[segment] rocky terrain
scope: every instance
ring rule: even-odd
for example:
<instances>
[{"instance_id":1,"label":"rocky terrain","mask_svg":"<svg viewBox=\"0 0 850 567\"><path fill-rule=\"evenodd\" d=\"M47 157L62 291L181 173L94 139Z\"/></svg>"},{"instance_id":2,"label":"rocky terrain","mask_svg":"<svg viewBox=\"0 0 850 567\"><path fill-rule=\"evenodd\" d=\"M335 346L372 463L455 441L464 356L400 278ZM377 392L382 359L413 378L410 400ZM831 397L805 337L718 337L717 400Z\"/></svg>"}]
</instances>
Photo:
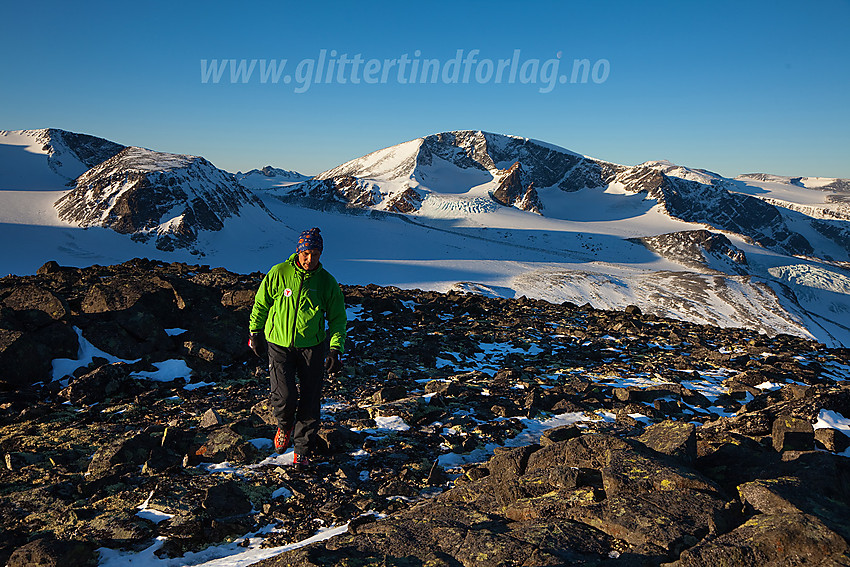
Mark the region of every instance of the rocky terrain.
<instances>
[{"instance_id":1,"label":"rocky terrain","mask_svg":"<svg viewBox=\"0 0 850 567\"><path fill-rule=\"evenodd\" d=\"M154 549L159 557L175 557L232 542L233 549L280 546L305 540L321 528L349 523L344 534L263 560L262 565L850 565L850 439L841 431L850 416L849 352L795 337L699 325L643 314L634 306L618 313L574 305L392 288L343 286L350 318L343 375L328 380L318 460L311 470L298 472L272 451L266 366L246 348L247 318L261 274L238 275L216 267L134 260L119 265L70 268L48 262L35 275L0 279L0 545L0 563L11 565L90 565L119 553ZM714 247L725 256L724 241Z\"/></svg>"}]
</instances>

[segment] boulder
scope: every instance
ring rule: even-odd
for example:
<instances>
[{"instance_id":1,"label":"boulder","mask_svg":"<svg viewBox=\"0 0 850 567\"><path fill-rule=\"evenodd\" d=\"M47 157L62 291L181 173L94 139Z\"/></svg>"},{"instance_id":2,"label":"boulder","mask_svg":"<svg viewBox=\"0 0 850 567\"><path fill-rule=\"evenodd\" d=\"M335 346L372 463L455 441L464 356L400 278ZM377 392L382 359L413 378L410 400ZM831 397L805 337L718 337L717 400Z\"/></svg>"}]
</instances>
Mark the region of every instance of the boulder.
<instances>
[{"instance_id":1,"label":"boulder","mask_svg":"<svg viewBox=\"0 0 850 567\"><path fill-rule=\"evenodd\" d=\"M61 322L54 322L35 331L14 330L0 326L0 389L18 389L26 385L41 381L51 381L52 360L58 358L76 358L79 350L77 335L71 327Z\"/></svg>"},{"instance_id":2,"label":"boulder","mask_svg":"<svg viewBox=\"0 0 850 567\"><path fill-rule=\"evenodd\" d=\"M329 454L348 452L360 447L367 436L363 433L357 432L333 423L323 425L319 430L316 450L322 453Z\"/></svg>"},{"instance_id":3,"label":"boulder","mask_svg":"<svg viewBox=\"0 0 850 567\"><path fill-rule=\"evenodd\" d=\"M252 415L257 415L265 424L277 427L277 421L272 412L273 410L272 406L267 400L263 400L252 406L251 411Z\"/></svg>"},{"instance_id":4,"label":"boulder","mask_svg":"<svg viewBox=\"0 0 850 567\"><path fill-rule=\"evenodd\" d=\"M243 463L250 462L256 454L256 448L251 444L245 442L241 436L228 426L224 426L213 430L208 434L205 443L195 451L195 455L205 460L215 462L228 461L236 463Z\"/></svg>"},{"instance_id":5,"label":"boulder","mask_svg":"<svg viewBox=\"0 0 850 567\"><path fill-rule=\"evenodd\" d=\"M375 393L372 397L371 400L373 404L383 404L405 398L408 394L406 388L399 386L391 386L382 388Z\"/></svg>"},{"instance_id":6,"label":"boulder","mask_svg":"<svg viewBox=\"0 0 850 567\"><path fill-rule=\"evenodd\" d=\"M546 430L541 436L539 442L541 446L545 446L575 438L580 436L582 433L581 429L575 425L565 425Z\"/></svg>"},{"instance_id":7,"label":"boulder","mask_svg":"<svg viewBox=\"0 0 850 567\"><path fill-rule=\"evenodd\" d=\"M83 313L93 314L109 312L125 311L138 305L137 309L158 314L159 317L171 320L176 322L177 311L184 305L182 300L178 303L179 297L170 283L157 276L137 277L130 274L123 274L90 286L81 303L81 309Z\"/></svg>"},{"instance_id":8,"label":"boulder","mask_svg":"<svg viewBox=\"0 0 850 567\"><path fill-rule=\"evenodd\" d=\"M808 514L816 517L831 529L850 540L850 469L845 458L822 452L809 452L801 455L795 460L782 463L761 473L761 477L739 485L737 491L743 503L751 510L765 514L795 512Z\"/></svg>"},{"instance_id":9,"label":"boulder","mask_svg":"<svg viewBox=\"0 0 850 567\"><path fill-rule=\"evenodd\" d=\"M814 435L817 446L829 451L840 453L844 452L850 445L850 438L842 431L830 428L819 428L814 430Z\"/></svg>"},{"instance_id":10,"label":"boulder","mask_svg":"<svg viewBox=\"0 0 850 567\"><path fill-rule=\"evenodd\" d=\"M215 409L209 408L203 415L200 422L199 427L205 429L218 426L223 424L223 420L219 413Z\"/></svg>"},{"instance_id":11,"label":"boulder","mask_svg":"<svg viewBox=\"0 0 850 567\"><path fill-rule=\"evenodd\" d=\"M145 354L142 342L137 339L116 321L111 317L95 320L84 326L83 331L83 338L102 351L125 360L137 360Z\"/></svg>"},{"instance_id":12,"label":"boulder","mask_svg":"<svg viewBox=\"0 0 850 567\"><path fill-rule=\"evenodd\" d=\"M70 381L68 386L58 393L60 397L69 401L73 404L89 405L120 394L132 395L133 391L132 385L136 383L129 376L129 369L127 363L119 362L101 366L81 376Z\"/></svg>"},{"instance_id":13,"label":"boulder","mask_svg":"<svg viewBox=\"0 0 850 567\"><path fill-rule=\"evenodd\" d=\"M438 380L430 380L425 386L425 392L429 394L436 393L446 397L453 397L461 393L462 389L458 383L454 381Z\"/></svg>"},{"instance_id":14,"label":"boulder","mask_svg":"<svg viewBox=\"0 0 850 567\"><path fill-rule=\"evenodd\" d=\"M201 506L212 518L222 518L236 516L241 516L250 513L252 509L252 504L237 482L233 481L226 481L226 482L210 487L205 490Z\"/></svg>"},{"instance_id":15,"label":"boulder","mask_svg":"<svg viewBox=\"0 0 850 567\"><path fill-rule=\"evenodd\" d=\"M136 432L107 443L99 448L92 458L87 471L91 478L96 478L114 472L114 468L129 466L143 465L148 459L152 450L159 445L147 432Z\"/></svg>"},{"instance_id":16,"label":"boulder","mask_svg":"<svg viewBox=\"0 0 850 567\"><path fill-rule=\"evenodd\" d=\"M25 284L15 287L11 293L3 299L2 304L15 311L15 316L24 323L27 328L34 330L59 320L65 319L70 313L66 302L54 293L35 284Z\"/></svg>"},{"instance_id":17,"label":"boulder","mask_svg":"<svg viewBox=\"0 0 850 567\"><path fill-rule=\"evenodd\" d=\"M97 556L94 545L87 541L67 540L61 540L51 536L47 536L32 541L14 550L6 563L6 567L46 567L93 566L97 564Z\"/></svg>"},{"instance_id":18,"label":"boulder","mask_svg":"<svg viewBox=\"0 0 850 567\"><path fill-rule=\"evenodd\" d=\"M848 544L842 537L828 528L815 517L799 513L758 514L734 530L684 551L677 562L671 563L668 567L715 567L719 565L733 565L741 567L784 567L790 565L847 565Z\"/></svg>"},{"instance_id":19,"label":"boulder","mask_svg":"<svg viewBox=\"0 0 850 567\"><path fill-rule=\"evenodd\" d=\"M814 430L811 422L802 419L784 416L776 419L773 424L771 435L774 449L779 452L788 451L807 451L814 450Z\"/></svg>"},{"instance_id":20,"label":"boulder","mask_svg":"<svg viewBox=\"0 0 850 567\"><path fill-rule=\"evenodd\" d=\"M691 423L669 420L649 426L637 440L650 448L664 454L676 457L688 463L694 462L697 456L696 427Z\"/></svg>"}]
</instances>

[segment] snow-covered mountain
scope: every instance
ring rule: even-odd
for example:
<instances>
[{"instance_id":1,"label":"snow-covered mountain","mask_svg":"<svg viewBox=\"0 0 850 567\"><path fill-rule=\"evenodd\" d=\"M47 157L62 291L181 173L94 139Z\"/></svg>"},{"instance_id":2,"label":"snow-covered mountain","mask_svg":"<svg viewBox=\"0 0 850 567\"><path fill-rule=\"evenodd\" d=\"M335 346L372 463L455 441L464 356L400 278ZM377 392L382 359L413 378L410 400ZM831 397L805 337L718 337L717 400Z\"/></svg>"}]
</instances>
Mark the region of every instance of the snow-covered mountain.
<instances>
[{"instance_id":1,"label":"snow-covered mountain","mask_svg":"<svg viewBox=\"0 0 850 567\"><path fill-rule=\"evenodd\" d=\"M521 138L468 131L461 131L431 135L377 151L322 173L310 180L289 189L287 193L321 199L341 199L353 205L394 212L411 213L419 210L429 196L447 194L476 199L489 196L499 203L528 211L539 212L540 204L535 187L547 187L555 183L553 172L571 168L581 157L544 144Z\"/></svg>"},{"instance_id":2,"label":"snow-covered mountain","mask_svg":"<svg viewBox=\"0 0 850 567\"><path fill-rule=\"evenodd\" d=\"M587 157L537 140L482 132L458 131L431 135L374 152L317 175L314 179L288 187L285 193L325 200L339 200L356 207L414 214L448 194L455 200L472 202L488 197L498 203L559 218L564 212L548 203L553 198L564 201L558 193L588 190L602 192L615 190L627 195L639 194L658 203L663 211L672 218L742 235L769 249L794 255L819 256L809 237L831 240L829 250L822 258L850 262L850 233L844 225L831 222L831 218L842 218L839 213L813 220L805 219L805 226L800 226L800 217L792 214L795 209L740 191L740 184L705 170L691 169L664 161L647 162L636 166L625 166ZM847 203L840 200L831 210L840 211ZM823 187L843 187L840 180L832 180L832 184Z\"/></svg>"},{"instance_id":3,"label":"snow-covered mountain","mask_svg":"<svg viewBox=\"0 0 850 567\"><path fill-rule=\"evenodd\" d=\"M49 190L60 189L90 168L115 155L125 148L121 145L98 137L51 128L34 130L0 131L0 190L31 190L36 189Z\"/></svg>"},{"instance_id":4,"label":"snow-covered mountain","mask_svg":"<svg viewBox=\"0 0 850 567\"><path fill-rule=\"evenodd\" d=\"M238 181L245 187L255 190L269 189L289 186L311 178L296 171L277 168L268 165L260 169L253 169L244 173L238 171L235 176Z\"/></svg>"},{"instance_id":5,"label":"snow-covered mountain","mask_svg":"<svg viewBox=\"0 0 850 567\"><path fill-rule=\"evenodd\" d=\"M227 218L240 215L242 207L257 207L271 214L257 197L240 185L232 175L215 167L202 157L162 153L136 147L129 147L77 177L75 188L56 202L59 218L83 227L99 226L113 229L122 234L131 234L135 239L144 240L155 237L156 247L163 250L172 250L176 247L192 247L201 230L218 231L222 229Z\"/></svg>"},{"instance_id":6,"label":"snow-covered mountain","mask_svg":"<svg viewBox=\"0 0 850 567\"><path fill-rule=\"evenodd\" d=\"M812 337L831 345L850 345L850 222L844 215L850 184L846 180L750 174L733 179L664 161L650 161L634 166L614 164L531 139L471 131L434 134L371 153L310 178L269 167L235 175L216 169L204 159L126 147L82 173L70 190L48 165L48 153L32 138L0 138L0 156L32 154L59 181L38 191L38 176L29 184L0 186L0 238L18 245L0 251L0 270L30 274L48 259L71 265L112 264L137 256L192 263L203 255L204 262L243 272L264 271L291 253L298 233L313 226L321 226L326 245L323 261L341 282L470 292L509 297L525 296L617 309L633 303L646 312L703 323ZM0 168L0 182L11 170L5 161Z\"/></svg>"}]
</instances>

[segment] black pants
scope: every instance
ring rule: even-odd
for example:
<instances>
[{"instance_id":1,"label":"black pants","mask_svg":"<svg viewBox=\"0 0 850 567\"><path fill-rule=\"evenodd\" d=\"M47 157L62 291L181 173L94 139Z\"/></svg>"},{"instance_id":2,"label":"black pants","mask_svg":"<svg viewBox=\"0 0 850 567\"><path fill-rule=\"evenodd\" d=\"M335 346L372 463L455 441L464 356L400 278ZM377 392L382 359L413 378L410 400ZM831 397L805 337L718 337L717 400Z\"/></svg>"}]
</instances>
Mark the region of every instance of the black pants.
<instances>
[{"instance_id":1,"label":"black pants","mask_svg":"<svg viewBox=\"0 0 850 567\"><path fill-rule=\"evenodd\" d=\"M321 394L324 371L324 344L306 348L292 348L282 347L273 343L268 343L270 370L270 401L273 410L273 414L281 428L294 427L292 439L296 454L305 455L315 448L315 443L320 425Z\"/></svg>"}]
</instances>

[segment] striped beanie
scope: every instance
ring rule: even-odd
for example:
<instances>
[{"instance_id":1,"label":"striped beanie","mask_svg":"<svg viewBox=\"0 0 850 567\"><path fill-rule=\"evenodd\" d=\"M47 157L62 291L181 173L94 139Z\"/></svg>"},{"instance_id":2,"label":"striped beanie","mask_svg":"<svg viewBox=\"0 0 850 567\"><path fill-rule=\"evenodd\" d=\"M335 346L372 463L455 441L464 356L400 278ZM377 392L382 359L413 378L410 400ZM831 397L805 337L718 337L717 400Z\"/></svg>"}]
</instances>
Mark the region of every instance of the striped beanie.
<instances>
[{"instance_id":1,"label":"striped beanie","mask_svg":"<svg viewBox=\"0 0 850 567\"><path fill-rule=\"evenodd\" d=\"M301 233L297 243L296 252L300 252L308 250L314 250L323 251L323 240L320 234L320 229L316 227Z\"/></svg>"}]
</instances>

